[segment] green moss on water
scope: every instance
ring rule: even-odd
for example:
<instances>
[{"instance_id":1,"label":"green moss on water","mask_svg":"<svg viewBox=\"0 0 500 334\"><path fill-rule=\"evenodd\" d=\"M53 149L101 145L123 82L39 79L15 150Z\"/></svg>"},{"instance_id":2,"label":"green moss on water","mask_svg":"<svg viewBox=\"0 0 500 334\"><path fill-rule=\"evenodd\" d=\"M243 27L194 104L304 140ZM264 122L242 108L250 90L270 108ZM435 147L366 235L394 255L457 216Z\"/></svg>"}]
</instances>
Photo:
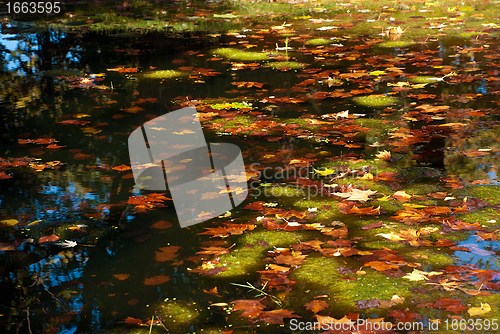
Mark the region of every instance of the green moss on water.
<instances>
[{"instance_id":1,"label":"green moss on water","mask_svg":"<svg viewBox=\"0 0 500 334\"><path fill-rule=\"evenodd\" d=\"M243 50L235 48L218 48L211 51L215 56L219 56L233 61L264 61L269 59L266 53L260 52Z\"/></svg>"},{"instance_id":2,"label":"green moss on water","mask_svg":"<svg viewBox=\"0 0 500 334\"><path fill-rule=\"evenodd\" d=\"M477 222L482 225L493 228L500 227L500 222L498 210L491 208L486 208L465 214L459 215L458 218L469 223L473 223Z\"/></svg>"},{"instance_id":3,"label":"green moss on water","mask_svg":"<svg viewBox=\"0 0 500 334\"><path fill-rule=\"evenodd\" d=\"M490 186L471 186L467 187L464 191L460 191L460 193L464 193L468 196L475 197L487 202L492 205L496 205L500 204L500 186L496 185L492 185Z\"/></svg>"},{"instance_id":4,"label":"green moss on water","mask_svg":"<svg viewBox=\"0 0 500 334\"><path fill-rule=\"evenodd\" d=\"M300 209L317 208L317 210L314 216L311 220L313 222L325 224L325 223L336 220L339 220L341 216L339 209L335 200L321 197L310 196L303 199L293 202L293 207ZM307 195L307 189L306 192Z\"/></svg>"},{"instance_id":5,"label":"green moss on water","mask_svg":"<svg viewBox=\"0 0 500 334\"><path fill-rule=\"evenodd\" d=\"M375 194L370 197L374 199L379 195L391 195L394 191L390 187L382 182L374 180L370 180L357 178L344 178L342 179L336 180L336 183L340 185L341 184L348 185L350 184L354 186L359 189L363 189L367 190L367 189L378 192L378 194Z\"/></svg>"},{"instance_id":6,"label":"green moss on water","mask_svg":"<svg viewBox=\"0 0 500 334\"><path fill-rule=\"evenodd\" d=\"M364 300L368 300L372 298L390 300L394 294L402 297L406 297L411 294L409 289L419 283L412 282L402 278L388 277L383 274L370 269L366 269L367 273L364 275L350 275L351 280L346 279L347 277L339 273L339 269L346 266L342 259L310 256L303 262L301 267L295 270L291 274L291 278L298 281L294 289L297 293L291 298L290 303L297 304L311 300L314 295L327 294L331 300L331 304L330 311L336 316L343 316L348 312L356 309L355 301Z\"/></svg>"},{"instance_id":7,"label":"green moss on water","mask_svg":"<svg viewBox=\"0 0 500 334\"><path fill-rule=\"evenodd\" d=\"M423 84L434 83L442 81L442 78L435 77L431 76L416 76L409 79L410 82L418 84Z\"/></svg>"},{"instance_id":8,"label":"green moss on water","mask_svg":"<svg viewBox=\"0 0 500 334\"><path fill-rule=\"evenodd\" d=\"M369 144L372 144L376 142L382 142L386 138L387 138L391 131L395 129L393 122L388 120L375 119L371 118L359 118L355 120L355 124L365 127L369 130L360 132L359 138Z\"/></svg>"},{"instance_id":9,"label":"green moss on water","mask_svg":"<svg viewBox=\"0 0 500 334\"><path fill-rule=\"evenodd\" d=\"M276 186L266 187L263 192L267 195L269 195L275 197L301 197L305 195L305 190L301 188L295 187L291 185L285 185L283 186Z\"/></svg>"},{"instance_id":10,"label":"green moss on water","mask_svg":"<svg viewBox=\"0 0 500 334\"><path fill-rule=\"evenodd\" d=\"M410 250L403 253L403 254L409 262L416 262L422 264L422 268L427 271L441 269L454 264L454 259L451 255L446 253L442 250L422 248L414 248Z\"/></svg>"},{"instance_id":11,"label":"green moss on water","mask_svg":"<svg viewBox=\"0 0 500 334\"><path fill-rule=\"evenodd\" d=\"M443 175L442 171L436 168L416 166L410 167L401 168L400 174L402 177L411 181L407 189L412 189L422 195L430 193L438 190L436 189L441 189L439 185L430 183L430 181L435 181ZM421 182L417 183L413 184L413 182Z\"/></svg>"},{"instance_id":12,"label":"green moss on water","mask_svg":"<svg viewBox=\"0 0 500 334\"><path fill-rule=\"evenodd\" d=\"M303 239L302 233L279 231L259 231L244 235L235 242L239 246L229 253L219 256L219 263L216 267L225 267L226 270L216 274L215 277L220 278L229 278L233 279L237 277L246 276L250 275L263 266L263 260L266 250L275 247L287 247Z\"/></svg>"},{"instance_id":13,"label":"green moss on water","mask_svg":"<svg viewBox=\"0 0 500 334\"><path fill-rule=\"evenodd\" d=\"M412 181L412 183L405 185L404 191L408 194L413 195L427 195L431 193L443 191L444 190L440 185L428 183L413 183Z\"/></svg>"},{"instance_id":14,"label":"green moss on water","mask_svg":"<svg viewBox=\"0 0 500 334\"><path fill-rule=\"evenodd\" d=\"M265 65L266 67L278 70L286 71L287 70L294 70L303 69L305 66L305 64L293 61L279 61L275 62L270 62Z\"/></svg>"},{"instance_id":15,"label":"green moss on water","mask_svg":"<svg viewBox=\"0 0 500 334\"><path fill-rule=\"evenodd\" d=\"M183 302L171 300L166 300L158 307L157 311L162 321L169 330L176 333L187 332L189 331L190 324L196 323L197 319L201 315L201 310L199 306L194 302Z\"/></svg>"},{"instance_id":16,"label":"green moss on water","mask_svg":"<svg viewBox=\"0 0 500 334\"><path fill-rule=\"evenodd\" d=\"M332 40L323 38L313 38L315 39L311 39L305 42L306 45L314 46L318 46L327 45L332 43Z\"/></svg>"},{"instance_id":17,"label":"green moss on water","mask_svg":"<svg viewBox=\"0 0 500 334\"><path fill-rule=\"evenodd\" d=\"M213 124L215 124L219 125L224 128L245 127L250 127L255 122L254 118L247 116L236 116L230 119L217 119L212 121Z\"/></svg>"},{"instance_id":18,"label":"green moss on water","mask_svg":"<svg viewBox=\"0 0 500 334\"><path fill-rule=\"evenodd\" d=\"M306 129L313 132L318 130L318 129L322 126L317 124L313 124L310 119L298 118L290 118L282 120L282 123L287 124L299 125L301 128Z\"/></svg>"},{"instance_id":19,"label":"green moss on water","mask_svg":"<svg viewBox=\"0 0 500 334\"><path fill-rule=\"evenodd\" d=\"M370 202L370 205L377 206L375 207L380 206L381 209L383 213L388 214L392 214L400 210L404 209L402 203L396 200L389 199L391 200L374 200Z\"/></svg>"},{"instance_id":20,"label":"green moss on water","mask_svg":"<svg viewBox=\"0 0 500 334\"><path fill-rule=\"evenodd\" d=\"M378 47L385 48L405 48L416 44L415 42L411 41L398 40L396 41L385 41L378 44L377 45Z\"/></svg>"},{"instance_id":21,"label":"green moss on water","mask_svg":"<svg viewBox=\"0 0 500 334\"><path fill-rule=\"evenodd\" d=\"M381 94L373 94L375 95L371 95L354 97L353 100L356 104L367 107L379 108L386 107L398 104L400 100L398 98L390 96L386 96Z\"/></svg>"},{"instance_id":22,"label":"green moss on water","mask_svg":"<svg viewBox=\"0 0 500 334\"><path fill-rule=\"evenodd\" d=\"M187 73L175 70L158 70L154 71L148 72L142 74L142 78L145 79L154 79L158 80L163 79L170 79L179 78L187 75Z\"/></svg>"},{"instance_id":23,"label":"green moss on water","mask_svg":"<svg viewBox=\"0 0 500 334\"><path fill-rule=\"evenodd\" d=\"M266 249L274 247L287 247L298 242L303 239L304 235L300 233L295 232L277 231L259 231L257 232L250 233L241 238L242 243L251 245L259 247Z\"/></svg>"},{"instance_id":24,"label":"green moss on water","mask_svg":"<svg viewBox=\"0 0 500 334\"><path fill-rule=\"evenodd\" d=\"M325 167L330 168L335 168L340 166L347 167L352 170L358 170L364 167L371 167L372 171L370 172L374 175L381 172L390 172L397 173L398 169L390 163L384 160L375 158L373 159L362 159L353 161L351 160L337 160L330 163L325 164Z\"/></svg>"},{"instance_id":25,"label":"green moss on water","mask_svg":"<svg viewBox=\"0 0 500 334\"><path fill-rule=\"evenodd\" d=\"M212 104L209 106L213 109L218 110L224 110L237 109L235 110L244 109L253 109L252 104L245 101L239 102L241 101L234 101L232 102L225 102Z\"/></svg>"},{"instance_id":26,"label":"green moss on water","mask_svg":"<svg viewBox=\"0 0 500 334\"><path fill-rule=\"evenodd\" d=\"M359 243L359 247L363 249L370 250L376 250L386 248L396 250L404 249L406 247L403 243L399 243L391 241L385 240L372 240L370 241L363 241ZM382 233L384 232L379 232Z\"/></svg>"}]
</instances>

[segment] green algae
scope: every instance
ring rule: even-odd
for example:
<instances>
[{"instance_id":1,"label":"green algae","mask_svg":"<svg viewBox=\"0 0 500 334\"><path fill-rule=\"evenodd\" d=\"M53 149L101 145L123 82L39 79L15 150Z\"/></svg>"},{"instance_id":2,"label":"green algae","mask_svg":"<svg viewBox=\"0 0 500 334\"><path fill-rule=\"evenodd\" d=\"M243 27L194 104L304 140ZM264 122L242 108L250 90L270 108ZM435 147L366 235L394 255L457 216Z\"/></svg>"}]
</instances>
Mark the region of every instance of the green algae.
<instances>
[{"instance_id":1,"label":"green algae","mask_svg":"<svg viewBox=\"0 0 500 334\"><path fill-rule=\"evenodd\" d=\"M494 228L500 226L500 221L498 211L492 208L487 208L479 210L457 216L462 220L469 223L473 223L477 222L481 225Z\"/></svg>"},{"instance_id":2,"label":"green algae","mask_svg":"<svg viewBox=\"0 0 500 334\"><path fill-rule=\"evenodd\" d=\"M398 40L396 41L385 41L378 44L377 45L378 47L385 48L405 48L416 44L415 42L411 41Z\"/></svg>"},{"instance_id":3,"label":"green algae","mask_svg":"<svg viewBox=\"0 0 500 334\"><path fill-rule=\"evenodd\" d=\"M454 264L455 260L450 254L446 254L443 250L440 251L435 249L415 248L401 253L406 257L409 262L414 262L421 263L423 267L427 269L428 266L430 266L430 270L442 269L450 265Z\"/></svg>"},{"instance_id":4,"label":"green algae","mask_svg":"<svg viewBox=\"0 0 500 334\"><path fill-rule=\"evenodd\" d=\"M240 245L227 254L220 255L218 267L225 267L225 270L216 274L215 277L220 278L235 278L250 275L263 266L263 260L266 250L275 247L287 247L303 239L303 234L281 231L260 231L247 234L238 239L235 244Z\"/></svg>"},{"instance_id":5,"label":"green algae","mask_svg":"<svg viewBox=\"0 0 500 334\"><path fill-rule=\"evenodd\" d=\"M235 116L230 119L218 119L211 121L212 123L220 126L225 129L229 128L240 127L249 127L254 124L255 120L255 119L249 116L245 116L241 115L239 116Z\"/></svg>"},{"instance_id":6,"label":"green algae","mask_svg":"<svg viewBox=\"0 0 500 334\"><path fill-rule=\"evenodd\" d=\"M290 298L290 303L297 304L306 302L311 300L313 296L327 294L332 301L330 310L334 315L341 316L345 315L349 311L354 311L356 308L356 301L363 300L368 300L373 298L381 300L390 300L394 294L403 297L408 297L411 293L410 288L416 285L415 283L403 278L388 277L383 274L370 269L365 269L366 274L362 275L351 274L349 279L344 275L340 274L340 269L345 266L342 259L310 256L303 263L301 267L295 270L291 274L291 278L297 280L297 284L294 288L295 291L302 291Z\"/></svg>"},{"instance_id":7,"label":"green algae","mask_svg":"<svg viewBox=\"0 0 500 334\"><path fill-rule=\"evenodd\" d=\"M441 78L430 76L416 76L409 79L409 81L416 84L423 84L434 83L439 82L444 80Z\"/></svg>"},{"instance_id":8,"label":"green algae","mask_svg":"<svg viewBox=\"0 0 500 334\"><path fill-rule=\"evenodd\" d=\"M492 205L496 205L500 204L500 186L496 185L489 186L470 186L466 188L463 192L469 196L478 198L487 202Z\"/></svg>"},{"instance_id":9,"label":"green algae","mask_svg":"<svg viewBox=\"0 0 500 334\"><path fill-rule=\"evenodd\" d=\"M332 43L332 41L331 39L319 38L313 38L315 39L311 39L305 42L306 45L313 46L318 46L327 45Z\"/></svg>"},{"instance_id":10,"label":"green algae","mask_svg":"<svg viewBox=\"0 0 500 334\"><path fill-rule=\"evenodd\" d=\"M218 110L228 110L233 109L237 110L242 109L253 109L252 104L245 101L241 102L239 101L235 101L233 102L225 102L212 104L209 106L213 109Z\"/></svg>"},{"instance_id":11,"label":"green algae","mask_svg":"<svg viewBox=\"0 0 500 334\"><path fill-rule=\"evenodd\" d=\"M225 47L226 48L219 48L212 50L212 54L234 61L264 61L269 59L266 53L254 51L241 50L241 49Z\"/></svg>"},{"instance_id":12,"label":"green algae","mask_svg":"<svg viewBox=\"0 0 500 334\"><path fill-rule=\"evenodd\" d=\"M400 101L400 99L391 96L387 96L380 94L373 94L375 95L370 95L354 97L353 100L357 105L368 107L379 108L391 106L398 104Z\"/></svg>"},{"instance_id":13,"label":"green algae","mask_svg":"<svg viewBox=\"0 0 500 334\"><path fill-rule=\"evenodd\" d=\"M388 137L391 131L395 129L393 122L388 120L375 119L371 118L359 118L354 121L358 125L369 129L360 133L358 137L362 140L369 144L373 144L377 142L381 142Z\"/></svg>"},{"instance_id":14,"label":"green algae","mask_svg":"<svg viewBox=\"0 0 500 334\"><path fill-rule=\"evenodd\" d=\"M188 332L190 328L190 324L195 323L197 319L200 315L202 313L199 306L197 306L195 302L184 302L173 300L166 299L157 309L158 314L166 327L173 332L177 333L184 332Z\"/></svg>"},{"instance_id":15,"label":"green algae","mask_svg":"<svg viewBox=\"0 0 500 334\"><path fill-rule=\"evenodd\" d=\"M179 77L187 76L187 73L175 70L157 70L149 72L143 73L141 77L144 79L156 79L154 80L168 79L181 78Z\"/></svg>"},{"instance_id":16,"label":"green algae","mask_svg":"<svg viewBox=\"0 0 500 334\"><path fill-rule=\"evenodd\" d=\"M286 185L282 186L273 186L265 188L264 193L271 196L276 197L301 197L305 195L306 190L290 185Z\"/></svg>"},{"instance_id":17,"label":"green algae","mask_svg":"<svg viewBox=\"0 0 500 334\"><path fill-rule=\"evenodd\" d=\"M297 70L305 68L305 64L293 61L277 61L275 62L270 62L265 65L265 67L271 68L277 70L285 71L290 70Z\"/></svg>"}]
</instances>

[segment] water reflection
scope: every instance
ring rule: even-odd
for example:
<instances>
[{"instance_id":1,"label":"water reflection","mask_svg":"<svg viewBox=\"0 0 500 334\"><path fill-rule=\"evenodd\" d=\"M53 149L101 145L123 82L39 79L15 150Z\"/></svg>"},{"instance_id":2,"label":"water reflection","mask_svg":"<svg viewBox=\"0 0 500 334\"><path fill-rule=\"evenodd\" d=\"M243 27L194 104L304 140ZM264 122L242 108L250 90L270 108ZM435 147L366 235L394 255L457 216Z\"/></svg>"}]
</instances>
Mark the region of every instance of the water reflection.
<instances>
[{"instance_id":1,"label":"water reflection","mask_svg":"<svg viewBox=\"0 0 500 334\"><path fill-rule=\"evenodd\" d=\"M63 74L48 71L73 70L83 76L117 66L170 67L174 57L154 49L137 53L117 52L128 47L133 51L140 45L137 40L117 40L101 36L84 37L49 31L45 33L0 33L1 54L0 102L2 109L0 156L33 157L41 162L62 161L61 168L35 172L26 168L13 169L17 179L3 183L0 193L0 216L22 217L20 226L13 234L2 233L3 241L14 242L21 255L0 254L5 267L0 283L22 283L26 286L33 284L35 275L39 277L35 292L43 306L31 311L40 328L44 326L59 333L72 333L85 330L94 331L112 325L130 315L141 317L150 316L149 305L169 297L200 301L207 297L199 296L204 285L186 269L193 265L187 258L194 256L199 241L196 232L177 229L159 231L149 227L158 219L175 221L172 207L137 215L126 203L129 196L140 196L140 192L133 190L130 174L114 172L113 167L128 162L126 140L128 133L147 119L163 113L174 97L197 94L196 98L231 96L231 76L254 81L261 81L278 88L277 95L290 96L290 87L301 80L290 73L246 72L213 78L204 78L211 84L194 86L190 83L152 83L112 73L99 84L109 87L101 91L89 86L71 89ZM497 139L493 129L479 127L472 137L462 133L440 134L421 147L414 146L409 148L423 156L419 163L430 162L438 175L455 174L470 182L480 180L487 184L498 184L496 169L498 155L477 155L476 151L493 147ZM454 252L459 264L471 264L484 269L499 269L493 253L499 250L498 242L479 240L475 235L458 244L470 250ZM438 56L441 64L465 67L474 61L474 68L485 68L484 59L477 55L455 53L459 46L440 39ZM313 109L302 105L290 107L283 116L322 113L326 110L346 110L353 107L348 100L329 102L314 102ZM450 85L439 89L451 99L469 93L487 95L490 90L488 81L483 79L473 84ZM170 244L182 246L186 261L180 265L160 264L154 261L155 250ZM19 146L17 139L34 139L39 137L56 138L64 147L50 151L44 146ZM35 242L51 232L78 243L75 248L65 249L59 245L40 245ZM276 152L271 143L261 143L258 138L242 138L242 147L255 146L258 152L250 152L257 157L265 149ZM140 114L122 112L133 105L137 97L158 97L158 103L143 106ZM415 69L405 61L415 54L402 50L390 50L391 57L401 57L397 65L406 70ZM143 278L167 274L171 279L168 285L145 287ZM209 56L192 49L194 55L184 57L189 64L204 67ZM380 94L389 91L382 79L372 87ZM465 101L478 109L490 102L490 100ZM55 315L45 322L43 307L50 309ZM69 120L85 122L68 125L56 123ZM305 145L310 151L322 146L316 143ZM131 275L122 282L114 275ZM209 64L218 70L226 70L222 65ZM112 233L118 226L124 229L119 233ZM426 93L436 93L433 86ZM29 278L19 278L19 271Z\"/></svg>"}]
</instances>

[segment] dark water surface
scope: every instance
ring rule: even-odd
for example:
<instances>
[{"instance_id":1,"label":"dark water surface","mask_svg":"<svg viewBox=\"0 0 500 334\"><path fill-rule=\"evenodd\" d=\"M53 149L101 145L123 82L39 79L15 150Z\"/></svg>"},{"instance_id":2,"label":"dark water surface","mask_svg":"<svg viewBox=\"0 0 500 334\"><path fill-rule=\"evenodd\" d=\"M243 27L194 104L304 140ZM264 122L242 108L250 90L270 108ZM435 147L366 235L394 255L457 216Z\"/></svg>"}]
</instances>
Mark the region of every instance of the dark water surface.
<instances>
[{"instance_id":1,"label":"dark water surface","mask_svg":"<svg viewBox=\"0 0 500 334\"><path fill-rule=\"evenodd\" d=\"M128 317L150 319L155 306L168 298L190 303L206 313L191 324L190 331L227 325L224 314L206 311L210 303L252 298L252 294L230 285L255 279L256 273L220 280L189 272L200 264L195 255L209 238L197 234L212 225L211 221L186 229L178 228L172 202L165 202L166 207L139 212L127 202L130 196L139 195L129 171L119 172L113 168L128 163L127 136L145 121L182 107L187 101L203 100L202 109L222 98L253 102L255 115L232 111L239 120L285 122L302 118L322 120L320 116L348 110L374 120L387 120L395 125L414 115L408 112L417 104L450 105L455 112L445 116L407 122L412 130L448 123L473 123L466 131L447 131L447 127L437 127L430 141L411 144L411 150L392 151L395 159L412 161L399 171L408 176L400 187L429 187L420 194L445 191L441 179L457 175L467 187L479 179L473 187L494 187L498 185L498 107L495 101L498 90L498 74L489 61L495 40L485 49L473 40L444 38L406 48L379 48L361 45L362 39L341 39L328 57L315 56L299 43L290 43L296 49L290 52L298 61L308 64L304 71L279 71L261 68L233 71L229 62L213 59L212 49L248 39L260 49L273 49L278 37L270 35L261 40L248 37L228 36L176 39L153 35L131 37L69 34L55 31L39 32L13 24L0 33L0 160L9 167L0 169L13 178L0 179L0 219L17 219L20 223L0 230L0 254L1 324L11 332L27 333L27 318L34 333L58 333L91 332L114 327ZM460 74L459 83L452 77L415 91L398 93L402 103L388 109L356 106L351 98L307 99L302 103L266 103L270 96L303 98L335 87L295 85L310 77L306 71L315 68L346 73L355 69L384 70L389 62L408 74L435 76L439 68L448 66ZM368 145L388 138L370 138L359 148L348 148L323 140L333 133L297 122L267 136L230 130L229 119L218 123L210 119L204 122L207 140L239 144L247 163L266 163L265 154L279 154L272 166L284 166L290 161L328 151L328 158L314 162L317 167L339 155L372 158L380 149ZM479 269L499 270L497 241L482 241L470 231L465 231L462 250L444 252L456 265L473 264ZM106 71L111 68L172 69L190 66L201 69L189 72L192 77L162 81L146 80L137 74ZM341 88L346 91L369 88L380 95L392 92L385 79L365 81L351 77ZM169 245L181 246L177 262L155 262L155 250ZM248 222L257 217L255 212L240 208L231 213L236 222ZM76 247L64 248L55 242L41 242L40 238L52 235L78 242ZM263 82L266 90L236 89L232 81ZM144 286L144 278L168 274L170 282L155 286ZM360 217L344 217L353 235L362 237L364 232L354 222ZM151 226L161 220L173 222L171 229L158 229ZM487 155L463 155L481 148L494 150ZM216 284L221 298L204 292ZM259 198L264 201L277 202L286 207L287 199ZM363 265L350 257L346 265L357 269ZM208 68L221 73L213 76L198 75ZM482 112L482 116L467 116L472 109ZM291 131L297 127L306 129L295 136ZM117 274L128 274L127 280L116 279ZM410 94L434 94L431 99ZM144 98L154 98L150 102L136 103ZM422 270L434 270L429 263ZM143 110L135 111L131 106L140 106ZM250 195L247 204L257 199ZM391 82L405 81L402 77Z\"/></svg>"}]
</instances>

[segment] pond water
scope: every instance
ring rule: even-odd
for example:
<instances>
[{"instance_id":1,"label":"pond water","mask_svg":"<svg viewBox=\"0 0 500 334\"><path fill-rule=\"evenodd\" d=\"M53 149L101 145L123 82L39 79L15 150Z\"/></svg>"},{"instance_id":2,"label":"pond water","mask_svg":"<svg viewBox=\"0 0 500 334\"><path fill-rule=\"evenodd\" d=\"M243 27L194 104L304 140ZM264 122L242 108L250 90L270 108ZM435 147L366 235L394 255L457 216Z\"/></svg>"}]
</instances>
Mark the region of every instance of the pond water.
<instances>
[{"instance_id":1,"label":"pond water","mask_svg":"<svg viewBox=\"0 0 500 334\"><path fill-rule=\"evenodd\" d=\"M288 309L306 319L314 316L302 306L320 295L328 295L328 315L342 319L346 309L363 317L387 317L387 308L365 306L358 301L391 299L394 294L404 295L406 310L417 304L429 306L421 317L432 319L456 314L421 296L427 295L437 300L449 296L469 306L493 301L498 287L498 124L498 72L491 64L498 61L494 39L436 37L422 43L401 47L377 47L385 38L355 37L329 31L312 31L305 25L287 33L258 26L239 33L177 39L154 34L135 36L66 33L54 30L40 32L25 23L11 23L0 33L0 220L4 221L0 234L1 323L7 332L60 333L148 330L147 321L156 316L155 332L165 332L162 324L173 333L232 330L236 333L292 332L278 326L248 322L214 303L228 303L238 299L255 299L256 293L229 283L263 284L262 271L271 264L287 266L295 285L270 280L271 291ZM254 172L248 199L229 215L181 230L171 201L150 201L137 206L130 198L148 194L134 188L127 146L128 135L137 127L156 116L190 105L198 107L208 142L230 142L240 146L249 172ZM342 209L337 206L345 201L330 192L349 193L349 185L378 192L367 201L351 201ZM226 229L227 239L199 233L228 222L256 225L238 233ZM265 50L266 61L225 57L220 47L254 51ZM401 279L415 268L427 272L441 272L443 280L425 276L433 285ZM399 259L385 262L401 269L377 270L365 265L386 251ZM324 249L354 249L365 253L349 256L307 248L302 242L320 240ZM390 105L373 106L354 97L377 94L396 98ZM485 289L488 294L477 297L459 290L445 291L437 285L454 282L466 291ZM291 59L304 65L298 69L274 69L263 64ZM141 74L163 69L180 71L173 78L151 79ZM308 258L294 263L283 249L293 246ZM223 256L198 254L208 247L232 248ZM159 249L180 246L168 260L159 260ZM353 205L381 209L370 214L353 212ZM392 151L388 162L375 156L382 150ZM304 178L276 173L288 168L289 174L299 170ZM341 288L357 280L352 292L342 294ZM332 228L329 232L316 226L292 228L313 223ZM318 45L305 41L315 38L331 39ZM64 247L63 240L76 241L75 247ZM282 261L267 251L284 252ZM277 307L268 299L264 302L269 311ZM168 314L173 314L182 317L172 324ZM345 226L349 237L335 233ZM266 167L270 173L255 176ZM315 171L334 169L330 174ZM285 42L292 48L284 52ZM379 284L382 293L373 290ZM392 197L399 190L403 195Z\"/></svg>"}]
</instances>

